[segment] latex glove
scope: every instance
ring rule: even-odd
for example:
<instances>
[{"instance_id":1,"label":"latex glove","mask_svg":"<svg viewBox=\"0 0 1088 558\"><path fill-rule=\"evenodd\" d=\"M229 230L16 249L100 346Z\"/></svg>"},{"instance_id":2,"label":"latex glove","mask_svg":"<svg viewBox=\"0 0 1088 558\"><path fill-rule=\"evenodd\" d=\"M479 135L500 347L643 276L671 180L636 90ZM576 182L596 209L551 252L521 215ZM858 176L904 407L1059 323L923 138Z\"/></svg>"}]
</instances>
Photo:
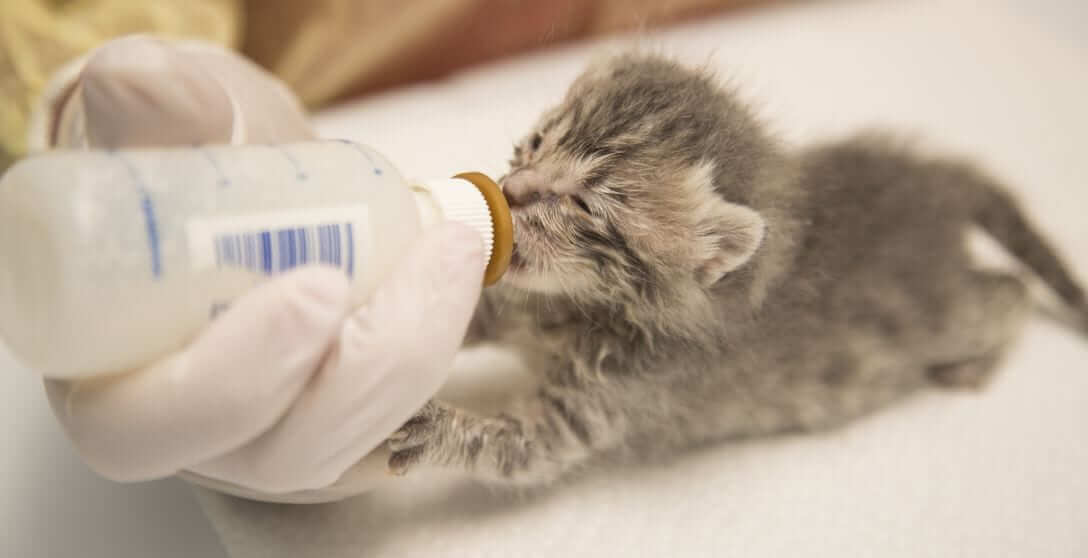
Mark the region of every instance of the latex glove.
<instances>
[{"instance_id":1,"label":"latex glove","mask_svg":"<svg viewBox=\"0 0 1088 558\"><path fill-rule=\"evenodd\" d=\"M130 36L113 40L62 67L51 79L30 118L28 146L32 152L55 148L115 148L227 143L278 143L311 139L316 137L299 102L281 81L246 59L216 45L198 41L166 41L147 36Z\"/></svg>"},{"instance_id":2,"label":"latex glove","mask_svg":"<svg viewBox=\"0 0 1088 558\"><path fill-rule=\"evenodd\" d=\"M185 349L145 368L113 378L76 382L46 381L46 388L54 411L82 458L101 475L120 481L140 481L179 473L201 484L253 498L286 501L315 501L341 498L369 488L384 470L363 468L360 461L429 399L445 380L478 298L484 269L481 242L473 231L451 223L425 234L364 309L347 307L347 282L340 272L308 268L274 279L239 299ZM187 42L183 48L144 37L115 40L71 65L54 80L40 111L35 141L41 148L110 147L253 141L284 142L309 138L312 134L297 103L276 79L228 51Z\"/></svg>"},{"instance_id":3,"label":"latex glove","mask_svg":"<svg viewBox=\"0 0 1088 558\"><path fill-rule=\"evenodd\" d=\"M477 233L460 225L446 224L429 231L366 305L348 316L347 283L342 273L323 269L302 270L265 284L241 298L186 349L145 369L113 379L74 383L47 382L48 392L54 409L82 457L99 473L115 480L134 481L163 477L187 469L201 476L250 489L242 494L265 499L291 500L285 493L331 488L326 497L340 497L367 488L373 477L347 489L336 481L418 410L445 382L477 301L483 277L483 248ZM324 499L311 493L305 499Z\"/></svg>"}]
</instances>

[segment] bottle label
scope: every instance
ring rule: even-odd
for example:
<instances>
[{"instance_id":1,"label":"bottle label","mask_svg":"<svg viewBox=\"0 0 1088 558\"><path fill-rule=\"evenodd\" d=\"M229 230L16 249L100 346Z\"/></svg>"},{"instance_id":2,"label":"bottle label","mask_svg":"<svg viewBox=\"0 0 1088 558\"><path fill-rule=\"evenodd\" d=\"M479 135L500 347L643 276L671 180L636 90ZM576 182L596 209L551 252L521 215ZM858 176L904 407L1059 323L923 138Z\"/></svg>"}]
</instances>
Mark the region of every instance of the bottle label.
<instances>
[{"instance_id":1,"label":"bottle label","mask_svg":"<svg viewBox=\"0 0 1088 558\"><path fill-rule=\"evenodd\" d=\"M303 265L320 264L339 267L351 278L362 262L356 260L365 250L357 250L357 245L368 235L368 221L367 206L357 206L289 211L254 215L193 220L186 225L193 269L241 269L269 275L281 273Z\"/></svg>"}]
</instances>

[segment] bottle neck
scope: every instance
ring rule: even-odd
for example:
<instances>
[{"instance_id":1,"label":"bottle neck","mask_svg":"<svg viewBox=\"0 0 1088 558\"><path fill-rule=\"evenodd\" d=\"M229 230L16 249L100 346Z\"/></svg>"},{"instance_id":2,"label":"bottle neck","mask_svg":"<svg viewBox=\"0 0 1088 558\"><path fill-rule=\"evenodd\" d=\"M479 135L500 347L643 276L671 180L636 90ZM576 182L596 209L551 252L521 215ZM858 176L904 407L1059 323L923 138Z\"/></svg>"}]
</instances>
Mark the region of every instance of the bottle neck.
<instances>
[{"instance_id":1,"label":"bottle neck","mask_svg":"<svg viewBox=\"0 0 1088 558\"><path fill-rule=\"evenodd\" d=\"M508 206L500 189L491 179L479 173L463 173L453 178L424 181L414 185L412 189L422 227L426 228L446 220L458 222L477 231L484 244L487 267L485 271L485 285L495 284L507 269L512 252L513 238L512 222Z\"/></svg>"}]
</instances>

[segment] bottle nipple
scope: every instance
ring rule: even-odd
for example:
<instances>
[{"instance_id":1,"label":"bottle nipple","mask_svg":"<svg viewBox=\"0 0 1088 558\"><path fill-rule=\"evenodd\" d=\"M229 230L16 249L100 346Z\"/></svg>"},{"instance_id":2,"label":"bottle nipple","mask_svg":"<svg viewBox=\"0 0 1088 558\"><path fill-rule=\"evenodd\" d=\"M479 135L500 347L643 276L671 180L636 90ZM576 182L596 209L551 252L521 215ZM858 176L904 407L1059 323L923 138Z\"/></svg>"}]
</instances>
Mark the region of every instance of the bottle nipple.
<instances>
[{"instance_id":1,"label":"bottle nipple","mask_svg":"<svg viewBox=\"0 0 1088 558\"><path fill-rule=\"evenodd\" d=\"M513 225L509 207L499 186L486 175L476 172L466 172L449 179L422 182L419 186L425 189L447 220L459 222L476 230L485 243L485 257L488 263L484 275L484 286L494 285L508 269L513 249Z\"/></svg>"}]
</instances>

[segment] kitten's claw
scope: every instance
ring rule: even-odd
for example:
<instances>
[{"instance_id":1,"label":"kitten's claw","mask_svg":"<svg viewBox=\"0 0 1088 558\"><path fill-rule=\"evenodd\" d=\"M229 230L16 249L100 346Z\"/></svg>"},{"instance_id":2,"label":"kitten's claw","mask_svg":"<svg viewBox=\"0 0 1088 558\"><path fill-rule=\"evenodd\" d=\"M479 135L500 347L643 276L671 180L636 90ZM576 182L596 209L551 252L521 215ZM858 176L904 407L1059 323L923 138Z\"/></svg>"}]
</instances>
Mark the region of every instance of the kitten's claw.
<instances>
[{"instance_id":1,"label":"kitten's claw","mask_svg":"<svg viewBox=\"0 0 1088 558\"><path fill-rule=\"evenodd\" d=\"M434 430L434 417L432 413L425 409L402 425L400 429L389 436L386 441L387 445L393 450L396 451L424 444L431 436Z\"/></svg>"},{"instance_id":2,"label":"kitten's claw","mask_svg":"<svg viewBox=\"0 0 1088 558\"><path fill-rule=\"evenodd\" d=\"M404 475L410 467L422 461L426 453L428 445L436 435L439 418L443 416L443 410L433 402L429 402L425 407L387 438L385 444L392 452L387 464L389 474Z\"/></svg>"},{"instance_id":3,"label":"kitten's claw","mask_svg":"<svg viewBox=\"0 0 1088 558\"><path fill-rule=\"evenodd\" d=\"M406 474L409 468L419 463L422 459L426 447L421 445L393 452L387 463L387 469L390 475L402 476Z\"/></svg>"},{"instance_id":4,"label":"kitten's claw","mask_svg":"<svg viewBox=\"0 0 1088 558\"><path fill-rule=\"evenodd\" d=\"M402 442L408 438L408 433L399 430L388 436L385 442L388 446L392 447Z\"/></svg>"}]
</instances>

